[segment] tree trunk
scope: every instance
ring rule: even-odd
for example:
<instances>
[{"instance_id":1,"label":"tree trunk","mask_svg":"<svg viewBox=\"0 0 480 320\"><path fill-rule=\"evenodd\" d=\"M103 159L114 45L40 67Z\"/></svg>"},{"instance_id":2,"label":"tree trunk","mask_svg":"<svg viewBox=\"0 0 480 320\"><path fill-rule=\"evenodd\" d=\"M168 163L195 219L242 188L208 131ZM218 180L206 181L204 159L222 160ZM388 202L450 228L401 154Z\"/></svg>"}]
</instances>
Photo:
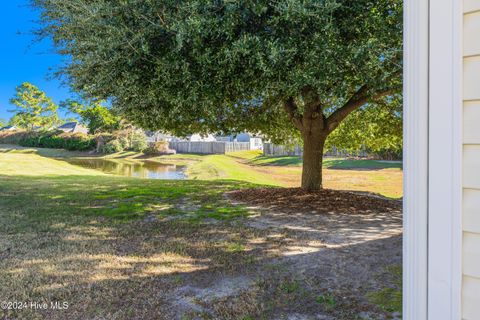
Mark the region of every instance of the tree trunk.
<instances>
[{"instance_id":1,"label":"tree trunk","mask_svg":"<svg viewBox=\"0 0 480 320\"><path fill-rule=\"evenodd\" d=\"M310 133L308 134L303 134L303 141L304 145L303 152L303 161L302 182L301 186L303 190L310 191L316 191L322 189L322 169L323 151L326 137L317 135L313 135Z\"/></svg>"}]
</instances>

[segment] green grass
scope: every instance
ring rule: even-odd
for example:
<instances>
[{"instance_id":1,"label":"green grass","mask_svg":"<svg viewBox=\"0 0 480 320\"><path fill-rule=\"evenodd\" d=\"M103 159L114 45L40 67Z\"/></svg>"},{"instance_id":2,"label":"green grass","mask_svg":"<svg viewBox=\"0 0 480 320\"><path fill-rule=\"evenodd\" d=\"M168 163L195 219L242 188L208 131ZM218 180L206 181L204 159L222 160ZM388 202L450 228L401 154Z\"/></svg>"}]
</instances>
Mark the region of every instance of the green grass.
<instances>
[{"instance_id":1,"label":"green grass","mask_svg":"<svg viewBox=\"0 0 480 320\"><path fill-rule=\"evenodd\" d=\"M331 169L380 169L395 168L402 169L402 162L387 162L375 160L356 160L334 159L326 158L323 163L324 167Z\"/></svg>"},{"instance_id":2,"label":"green grass","mask_svg":"<svg viewBox=\"0 0 480 320\"><path fill-rule=\"evenodd\" d=\"M300 290L301 288L299 281L293 280L286 280L280 284L280 291L281 289L284 293L289 294L294 293Z\"/></svg>"},{"instance_id":3,"label":"green grass","mask_svg":"<svg viewBox=\"0 0 480 320\"><path fill-rule=\"evenodd\" d=\"M330 293L326 293L328 294L323 294L316 297L315 300L316 302L326 306L328 308L333 308L336 306L337 302L334 295Z\"/></svg>"},{"instance_id":4,"label":"green grass","mask_svg":"<svg viewBox=\"0 0 480 320\"><path fill-rule=\"evenodd\" d=\"M129 220L154 215L161 218L169 215L184 216L191 220L199 220L209 218L224 220L245 215L246 211L242 207L228 205L222 195L226 191L252 185L245 183L225 180L207 181L185 180L145 180L104 174L99 171L87 169L47 157L59 154L50 150L40 150L37 154L26 150L13 150L0 149L0 166L1 192L19 190L14 197L2 197L2 204L10 206L22 205L30 214L26 215L25 223L35 225L42 222L47 218L63 220L63 215L69 215L73 211L84 217L89 216L102 216L119 220ZM44 203L39 207L28 205L40 203L45 199L52 200Z\"/></svg>"},{"instance_id":5,"label":"green grass","mask_svg":"<svg viewBox=\"0 0 480 320\"><path fill-rule=\"evenodd\" d=\"M277 156L273 157L261 156L261 155L251 159L250 163L254 164L255 165L262 165L283 166L301 166L302 164L302 160L300 157L296 156Z\"/></svg>"},{"instance_id":6,"label":"green grass","mask_svg":"<svg viewBox=\"0 0 480 320\"><path fill-rule=\"evenodd\" d=\"M85 159L98 158L123 163L134 163L148 159L148 161L185 166L188 179L213 181L218 180L234 180L267 186L296 187L300 186L301 169L301 159L297 157L265 157L261 155L261 151L246 151L229 153L225 155L205 155L181 154L151 157L140 153L130 152L121 152L104 156L81 152L71 152L63 150L35 148L24 148L16 146L0 145L0 153L17 154L19 160L12 172L17 172L21 175L25 165L29 165L21 155L28 154L57 159L65 160L79 158ZM376 193L387 197L398 198L402 196L402 164L395 162L385 162L370 160L350 160L326 158L324 162L324 188L351 190ZM63 166L51 166L45 169L53 174L60 171L71 170L78 170L71 166L67 168ZM215 215L215 214L204 210L204 215ZM39 171L35 168L30 174ZM128 209L118 208L119 211Z\"/></svg>"},{"instance_id":7,"label":"green grass","mask_svg":"<svg viewBox=\"0 0 480 320\"><path fill-rule=\"evenodd\" d=\"M210 268L226 270L249 264L242 254L244 247L237 240L247 234L241 226L230 227L235 218L250 214L244 207L231 205L223 196L225 191L254 186L250 183L228 180L199 181L195 180L147 180L110 175L72 165L65 161L54 159L48 156L66 155L52 150L15 150L2 148L0 152L0 289L0 301L67 301L71 304L67 311L49 310L11 310L3 315L10 319L53 319L109 317L114 314L117 319L154 319L162 317L164 297L158 298L169 284L178 285L178 276ZM126 296L129 304L123 303Z\"/></svg>"},{"instance_id":8,"label":"green grass","mask_svg":"<svg viewBox=\"0 0 480 320\"><path fill-rule=\"evenodd\" d=\"M243 244L239 243L229 243L226 248L227 252L233 252L233 253L237 252L242 252L246 250L246 248Z\"/></svg>"},{"instance_id":9,"label":"green grass","mask_svg":"<svg viewBox=\"0 0 480 320\"><path fill-rule=\"evenodd\" d=\"M390 287L386 287L376 292L372 292L368 294L368 297L371 302L377 305L384 310L388 312L395 312L402 313L402 265L395 265L390 267L386 270L389 274L391 281L394 284Z\"/></svg>"},{"instance_id":10,"label":"green grass","mask_svg":"<svg viewBox=\"0 0 480 320\"><path fill-rule=\"evenodd\" d=\"M211 155L203 157L202 161L193 164L187 170L187 175L199 179L208 180L221 178L222 179L229 179L249 182L259 184L277 186L279 185L278 180L272 179L269 174L255 171L251 166L237 161L234 156L224 155Z\"/></svg>"}]
</instances>

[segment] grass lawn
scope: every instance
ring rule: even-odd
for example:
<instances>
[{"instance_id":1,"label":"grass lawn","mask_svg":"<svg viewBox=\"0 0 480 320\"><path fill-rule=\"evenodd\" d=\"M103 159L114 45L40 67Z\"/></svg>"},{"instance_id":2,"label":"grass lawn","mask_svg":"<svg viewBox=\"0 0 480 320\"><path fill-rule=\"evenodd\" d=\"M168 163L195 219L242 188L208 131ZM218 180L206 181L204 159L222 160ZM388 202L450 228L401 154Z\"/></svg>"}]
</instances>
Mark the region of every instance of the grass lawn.
<instances>
[{"instance_id":1,"label":"grass lawn","mask_svg":"<svg viewBox=\"0 0 480 320\"><path fill-rule=\"evenodd\" d=\"M391 198L399 198L403 195L402 184L403 174L401 162L382 161L370 160L350 160L331 158L325 158L323 164L323 184L325 188L340 190L351 190L372 193ZM247 166L252 171L261 174L267 175L270 179L275 181L275 185L286 187L300 187L301 169L302 161L300 157L287 156L279 157L267 157L263 156L257 151L248 151L228 154L227 156L235 159L236 162Z\"/></svg>"},{"instance_id":2,"label":"grass lawn","mask_svg":"<svg viewBox=\"0 0 480 320\"><path fill-rule=\"evenodd\" d=\"M256 184L285 187L299 187L301 179L301 159L297 157L263 157L260 151L247 151L231 153L226 155L204 155L180 154L165 156L149 157L133 152L123 152L105 156L99 156L53 149L31 148L22 148L4 145L3 147L13 153L34 153L46 157L59 159L77 157L87 158L92 157L110 159L118 161L136 161L146 159L163 163L169 163L187 166L187 174L189 179L200 180L233 180ZM403 175L401 162L387 162L371 160L350 160L326 158L324 162L324 187L337 190L349 190L366 192L397 199L403 196L402 181Z\"/></svg>"},{"instance_id":3,"label":"grass lawn","mask_svg":"<svg viewBox=\"0 0 480 320\"><path fill-rule=\"evenodd\" d=\"M224 155L209 155L205 156L191 155L180 155L159 157L157 161L173 161L177 158L181 161L191 161L187 173L189 177L196 179L231 179L267 185L286 187L299 187L301 179L301 157L265 157L258 151L247 151L231 153ZM391 198L399 198L403 195L402 184L402 162L388 162L372 160L350 160L326 158L324 162L324 187L329 189L362 191L372 193Z\"/></svg>"},{"instance_id":4,"label":"grass lawn","mask_svg":"<svg viewBox=\"0 0 480 320\"><path fill-rule=\"evenodd\" d=\"M125 318L147 316L155 318L161 314L160 310L141 310L155 292L180 280L182 272L191 272L204 269L208 263L222 265L229 255L234 255L242 230L229 233L226 240L205 245L208 235L199 238L204 220L227 221L248 214L245 208L229 204L222 196L225 191L251 186L247 183L231 181L168 181L125 178L103 174L97 171L85 169L27 151L17 152L0 148L0 284L2 301L67 301L70 305L68 318L94 318L96 314L106 318ZM40 311L27 308L23 310L3 311L6 318L41 319L66 319L66 313L51 309ZM153 227L149 221L168 220L168 228ZM153 277L173 273L169 278L146 285ZM119 304L127 306L121 308L123 315L116 314ZM144 288L145 292L134 294L136 288ZM91 303L100 299L102 303ZM194 250L196 259L191 258ZM147 244L141 242L148 238Z\"/></svg>"},{"instance_id":5,"label":"grass lawn","mask_svg":"<svg viewBox=\"0 0 480 320\"><path fill-rule=\"evenodd\" d=\"M323 162L323 167L330 169L378 169L378 170L382 169L393 168L402 169L402 163L397 161L362 160L354 160L339 158L325 158ZM272 166L302 166L302 159L298 156L275 156L269 157L257 154L256 156L249 158L250 163L257 165Z\"/></svg>"},{"instance_id":6,"label":"grass lawn","mask_svg":"<svg viewBox=\"0 0 480 320\"><path fill-rule=\"evenodd\" d=\"M329 266L338 265L327 256L323 268L312 270L308 276L297 271L303 269L292 262L318 267L313 261L323 261L317 248L337 250L339 238L333 238L331 248L328 241L335 228L345 228L344 222L327 229L330 220L311 221L296 214L294 220L304 223L298 228L291 222L273 221L275 228L252 228L245 219L259 213L240 205L234 205L223 196L226 191L267 184L280 184L282 173L270 173L265 166L249 165L250 158L235 156L191 156L177 155L168 159L191 162L192 170L211 167L210 180L147 180L115 176L71 165L60 159L72 156L86 156L60 150L4 148L0 150L0 301L35 303L68 302L67 310L24 308L20 310L0 310L0 318L11 319L216 319L270 319L279 312L287 315L296 310L334 314L337 319L355 319L355 313L367 303L372 312L385 312L367 302L351 289L347 292L325 291L325 280L332 276L319 276ZM369 264L361 259L374 259L375 278L394 258L384 258L397 251L398 245L384 253L381 248L390 248L390 243L399 243L398 233L401 228L397 219L366 228L359 225L382 220L349 216L348 221L359 219L355 239L359 239L358 230L366 230L365 235L378 251L378 257L369 253L349 258L361 268ZM361 284L363 289L375 292L378 285ZM355 244L358 254L372 248ZM394 223L394 232L384 230L387 223ZM371 241L373 232L378 229L378 239ZM137 158L136 154L112 156ZM278 263L280 257L287 257L286 263ZM346 300L341 299L349 292L353 295ZM247 177L257 172L262 173L255 178ZM217 179L221 177L235 178L239 180ZM290 259L293 252L299 261ZM312 233L312 227L321 228ZM354 271L367 276L366 272ZM312 218L324 219L321 215Z\"/></svg>"}]
</instances>

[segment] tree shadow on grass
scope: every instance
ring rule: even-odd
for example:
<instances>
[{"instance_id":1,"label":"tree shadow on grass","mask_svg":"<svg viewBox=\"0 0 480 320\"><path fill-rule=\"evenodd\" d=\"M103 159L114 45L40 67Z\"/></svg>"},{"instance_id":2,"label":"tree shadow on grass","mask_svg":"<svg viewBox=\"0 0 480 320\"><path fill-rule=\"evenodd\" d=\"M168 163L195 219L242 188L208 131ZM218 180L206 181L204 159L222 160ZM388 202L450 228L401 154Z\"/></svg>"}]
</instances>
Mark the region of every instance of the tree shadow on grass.
<instances>
[{"instance_id":1,"label":"tree shadow on grass","mask_svg":"<svg viewBox=\"0 0 480 320\"><path fill-rule=\"evenodd\" d=\"M324 160L324 168L336 170L363 170L368 171L388 169L391 168L402 169L403 167L402 163L397 161L362 160L340 159L333 159L325 157ZM249 164L263 166L301 166L303 161L301 157L297 156L259 156L249 161Z\"/></svg>"},{"instance_id":2,"label":"tree shadow on grass","mask_svg":"<svg viewBox=\"0 0 480 320\"><path fill-rule=\"evenodd\" d=\"M302 158L297 156L257 156L248 163L254 165L267 166L301 166L303 162Z\"/></svg>"},{"instance_id":3,"label":"tree shadow on grass","mask_svg":"<svg viewBox=\"0 0 480 320\"><path fill-rule=\"evenodd\" d=\"M371 171L389 169L393 168L398 169L403 169L403 165L401 162L393 161L364 160L335 159L333 160L326 159L324 164L325 168L339 170L348 170Z\"/></svg>"}]
</instances>

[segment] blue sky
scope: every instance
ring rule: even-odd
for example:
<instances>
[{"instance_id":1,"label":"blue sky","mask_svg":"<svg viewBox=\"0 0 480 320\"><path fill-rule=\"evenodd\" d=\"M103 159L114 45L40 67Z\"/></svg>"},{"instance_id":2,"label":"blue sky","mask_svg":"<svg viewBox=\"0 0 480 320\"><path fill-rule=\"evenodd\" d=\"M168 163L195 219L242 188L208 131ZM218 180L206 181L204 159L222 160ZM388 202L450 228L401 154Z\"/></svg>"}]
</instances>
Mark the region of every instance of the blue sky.
<instances>
[{"instance_id":1,"label":"blue sky","mask_svg":"<svg viewBox=\"0 0 480 320\"><path fill-rule=\"evenodd\" d=\"M51 43L45 40L40 43L33 43L34 37L30 34L32 29L37 28L38 12L33 11L28 5L28 0L10 0L6 1L2 1L0 16L0 118L7 119L12 115L6 110L13 109L8 101L14 94L15 87L23 82L30 82L38 87L42 90L57 103L71 96L69 88L61 86L60 80L54 79L46 79L52 75L52 71L61 65L62 57L54 53Z\"/></svg>"}]
</instances>

